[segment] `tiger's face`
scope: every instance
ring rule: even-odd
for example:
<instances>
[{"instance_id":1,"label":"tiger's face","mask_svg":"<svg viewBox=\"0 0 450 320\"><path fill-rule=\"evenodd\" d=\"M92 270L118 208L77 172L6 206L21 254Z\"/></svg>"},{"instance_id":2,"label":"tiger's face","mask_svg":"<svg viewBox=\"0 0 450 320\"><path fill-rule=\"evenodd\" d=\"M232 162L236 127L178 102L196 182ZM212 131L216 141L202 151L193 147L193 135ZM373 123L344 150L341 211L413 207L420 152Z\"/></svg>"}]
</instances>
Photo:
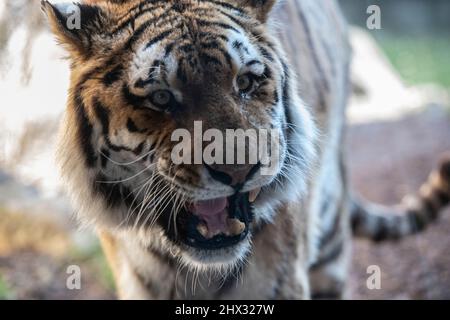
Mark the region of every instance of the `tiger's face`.
<instances>
[{"instance_id":1,"label":"tiger's face","mask_svg":"<svg viewBox=\"0 0 450 320\"><path fill-rule=\"evenodd\" d=\"M71 193L84 219L101 227L113 228L125 236L137 235L142 243L177 255L185 263L206 267L230 266L245 258L251 248L251 238L256 226L270 221L278 204L302 191L307 180L307 173L314 154L314 128L309 114L297 96L294 84L278 43L270 33L266 20L274 1L212 1L208 0L150 1L91 1L75 6L53 6L44 1L43 7L58 38L69 50L72 61L72 79L66 120L60 145L60 162ZM226 139L231 132L255 132L258 138L254 141L248 135L242 144ZM80 28L69 29L67 25L77 12L80 18ZM270 163L261 157L263 144ZM237 162L238 155L244 155L245 162ZM214 161L206 161L204 155L209 154ZM268 164L271 169L269 174L263 170Z\"/></svg>"}]
</instances>

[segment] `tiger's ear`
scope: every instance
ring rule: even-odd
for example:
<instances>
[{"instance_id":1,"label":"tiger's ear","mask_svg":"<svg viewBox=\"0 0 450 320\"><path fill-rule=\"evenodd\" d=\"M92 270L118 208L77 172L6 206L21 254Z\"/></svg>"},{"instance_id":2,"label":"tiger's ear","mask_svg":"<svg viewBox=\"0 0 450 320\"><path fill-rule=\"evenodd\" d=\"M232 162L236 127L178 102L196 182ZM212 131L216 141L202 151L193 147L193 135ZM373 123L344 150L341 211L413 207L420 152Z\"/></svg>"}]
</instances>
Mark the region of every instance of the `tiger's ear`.
<instances>
[{"instance_id":1,"label":"tiger's ear","mask_svg":"<svg viewBox=\"0 0 450 320\"><path fill-rule=\"evenodd\" d=\"M89 56L94 48L96 42L92 40L99 37L96 35L100 35L104 26L107 22L106 15L100 7L91 5L72 3L64 3L52 4L48 1L41 1L41 7L43 11L47 16L51 29L61 44L67 48L72 58L83 57Z\"/></svg>"},{"instance_id":2,"label":"tiger's ear","mask_svg":"<svg viewBox=\"0 0 450 320\"><path fill-rule=\"evenodd\" d=\"M273 7L277 1L278 0L236 0L241 7L248 8L252 11L261 22L266 22L268 15Z\"/></svg>"}]
</instances>

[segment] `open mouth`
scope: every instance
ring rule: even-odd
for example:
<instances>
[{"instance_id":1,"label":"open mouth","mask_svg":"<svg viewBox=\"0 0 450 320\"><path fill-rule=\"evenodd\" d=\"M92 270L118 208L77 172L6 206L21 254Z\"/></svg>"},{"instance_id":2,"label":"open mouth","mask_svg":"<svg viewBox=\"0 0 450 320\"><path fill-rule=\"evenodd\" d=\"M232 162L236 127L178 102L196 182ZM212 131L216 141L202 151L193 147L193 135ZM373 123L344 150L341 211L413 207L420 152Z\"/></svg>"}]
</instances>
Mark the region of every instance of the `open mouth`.
<instances>
[{"instance_id":1,"label":"open mouth","mask_svg":"<svg viewBox=\"0 0 450 320\"><path fill-rule=\"evenodd\" d=\"M188 246L200 249L214 250L226 248L235 245L247 237L253 217L252 203L257 196L257 192L252 191L249 193L235 193L233 196L193 202L185 206L177 215L175 223L176 229L173 222L167 221L164 223L169 236L173 241L180 241Z\"/></svg>"}]
</instances>

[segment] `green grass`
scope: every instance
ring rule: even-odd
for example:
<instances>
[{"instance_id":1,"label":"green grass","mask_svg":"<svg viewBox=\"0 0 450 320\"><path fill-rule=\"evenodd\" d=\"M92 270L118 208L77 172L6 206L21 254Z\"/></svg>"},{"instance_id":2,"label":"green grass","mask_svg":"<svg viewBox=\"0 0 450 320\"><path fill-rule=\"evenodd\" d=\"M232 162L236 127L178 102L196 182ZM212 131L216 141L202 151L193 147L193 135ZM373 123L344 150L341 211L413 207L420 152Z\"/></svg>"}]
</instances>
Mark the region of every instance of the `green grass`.
<instances>
[{"instance_id":1,"label":"green grass","mask_svg":"<svg viewBox=\"0 0 450 320\"><path fill-rule=\"evenodd\" d=\"M431 36L401 37L396 37L389 36L378 39L381 46L393 65L408 84L437 83L445 87L450 88L450 42L449 37L441 36L429 37Z\"/></svg>"},{"instance_id":2,"label":"green grass","mask_svg":"<svg viewBox=\"0 0 450 320\"><path fill-rule=\"evenodd\" d=\"M3 279L1 275L0 276L0 300L13 299L14 297L12 290L11 290Z\"/></svg>"},{"instance_id":3,"label":"green grass","mask_svg":"<svg viewBox=\"0 0 450 320\"><path fill-rule=\"evenodd\" d=\"M100 279L104 286L111 291L115 291L115 283L113 275L102 249L100 245L94 249L91 256L93 268L97 270L100 275Z\"/></svg>"}]
</instances>

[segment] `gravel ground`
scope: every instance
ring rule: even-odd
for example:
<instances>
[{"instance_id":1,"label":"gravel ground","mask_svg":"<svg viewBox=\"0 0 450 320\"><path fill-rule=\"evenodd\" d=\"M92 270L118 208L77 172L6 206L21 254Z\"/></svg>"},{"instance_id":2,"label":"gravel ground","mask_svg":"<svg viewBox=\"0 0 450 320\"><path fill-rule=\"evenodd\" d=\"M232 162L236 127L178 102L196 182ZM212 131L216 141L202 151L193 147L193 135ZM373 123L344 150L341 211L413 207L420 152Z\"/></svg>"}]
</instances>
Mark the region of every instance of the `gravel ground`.
<instances>
[{"instance_id":1,"label":"gravel ground","mask_svg":"<svg viewBox=\"0 0 450 320\"><path fill-rule=\"evenodd\" d=\"M18 299L75 300L104 299L113 299L115 294L98 278L98 271L94 271L90 263L72 259L56 259L53 257L33 251L22 251L6 257L0 257L0 272L3 276L3 281L7 283L8 288L8 294L1 298ZM68 267L73 265L79 266L81 271L81 280L80 289L67 290L66 283L69 279Z\"/></svg>"},{"instance_id":2,"label":"gravel ground","mask_svg":"<svg viewBox=\"0 0 450 320\"><path fill-rule=\"evenodd\" d=\"M400 201L406 194L415 193L432 168L437 165L440 154L450 150L450 116L440 109L431 108L425 112L411 115L395 122L383 122L352 126L348 131L349 150L348 155L352 182L355 189L368 199L387 205L393 205ZM450 299L450 210L446 209L437 222L419 235L408 237L397 242L389 242L376 245L364 240L355 240L351 279L352 298L359 299ZM380 290L369 290L366 285L367 275L366 270L369 265L379 265L382 274Z\"/></svg>"}]
</instances>

